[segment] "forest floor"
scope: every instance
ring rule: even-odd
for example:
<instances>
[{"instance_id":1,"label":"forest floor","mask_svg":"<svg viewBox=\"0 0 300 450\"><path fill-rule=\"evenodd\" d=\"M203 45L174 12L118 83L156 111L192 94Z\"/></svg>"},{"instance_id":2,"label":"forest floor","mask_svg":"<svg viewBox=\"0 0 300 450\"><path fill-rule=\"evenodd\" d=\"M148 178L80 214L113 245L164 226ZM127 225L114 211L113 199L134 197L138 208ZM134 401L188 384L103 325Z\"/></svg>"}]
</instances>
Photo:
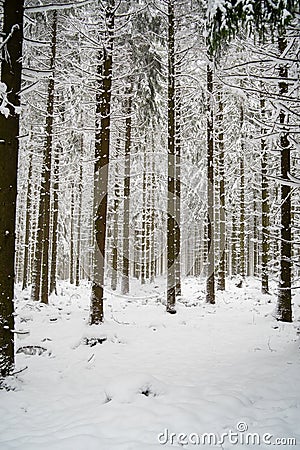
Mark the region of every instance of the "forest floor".
<instances>
[{"instance_id":1,"label":"forest floor","mask_svg":"<svg viewBox=\"0 0 300 450\"><path fill-rule=\"evenodd\" d=\"M294 297L294 324L276 322L274 315L276 296L261 296L259 281L252 279L247 280L244 287L238 288L229 280L226 293L217 292L217 305L205 304L204 281L187 277L183 283L183 296L178 306L176 315L167 315L162 302L162 281L156 285L133 286L134 294L127 298L106 292L106 322L100 326L88 326L89 304L89 285L84 283L79 289L62 282L59 286L58 295L51 298L51 305L34 304L26 298L26 292L18 292L16 330L26 333L17 335L17 370L26 369L7 382L13 390L0 392L0 450L145 450L165 448L260 449L279 448L278 438L296 438L297 445L285 445L284 448L300 448L300 347L299 336L300 296ZM248 446L242 444L250 433L257 433L262 443ZM237 432L237 437L221 439L221 433ZM213 433L217 436L203 437L202 433Z\"/></svg>"}]
</instances>

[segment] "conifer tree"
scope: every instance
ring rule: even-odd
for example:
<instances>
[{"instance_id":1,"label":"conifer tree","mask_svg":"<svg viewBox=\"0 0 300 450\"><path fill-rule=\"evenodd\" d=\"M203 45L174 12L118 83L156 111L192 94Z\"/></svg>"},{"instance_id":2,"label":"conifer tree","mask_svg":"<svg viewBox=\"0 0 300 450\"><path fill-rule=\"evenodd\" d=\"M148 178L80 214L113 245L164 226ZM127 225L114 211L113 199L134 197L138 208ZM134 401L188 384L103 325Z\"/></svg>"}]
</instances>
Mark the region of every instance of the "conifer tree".
<instances>
[{"instance_id":1,"label":"conifer tree","mask_svg":"<svg viewBox=\"0 0 300 450\"><path fill-rule=\"evenodd\" d=\"M24 4L23 0L5 0L3 6L3 39L1 45L2 54L1 65L1 73L0 96L2 97L0 115L0 128L1 132L0 153L0 378L7 376L12 371L14 363L14 302L15 256L15 231L17 187L17 171L19 144L19 116L22 62L23 20L23 12Z\"/></svg>"}]
</instances>

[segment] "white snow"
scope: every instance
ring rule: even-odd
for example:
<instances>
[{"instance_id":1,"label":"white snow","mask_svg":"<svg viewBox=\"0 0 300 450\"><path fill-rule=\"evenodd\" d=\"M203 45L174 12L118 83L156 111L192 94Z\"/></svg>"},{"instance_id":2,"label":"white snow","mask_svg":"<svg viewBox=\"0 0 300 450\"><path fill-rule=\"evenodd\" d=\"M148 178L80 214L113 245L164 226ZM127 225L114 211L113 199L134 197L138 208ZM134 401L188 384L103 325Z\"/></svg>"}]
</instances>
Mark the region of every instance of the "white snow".
<instances>
[{"instance_id":1,"label":"white snow","mask_svg":"<svg viewBox=\"0 0 300 450\"><path fill-rule=\"evenodd\" d=\"M36 304L25 298L27 293L18 293L16 328L17 349L32 345L46 350L33 354L17 353L17 370L28 367L7 383L16 390L0 391L0 450L149 450L165 448L246 448L257 449L270 448L270 445L234 445L227 441L220 445L179 444L177 439L162 446L158 441L158 435L167 429L169 433L215 433L219 435L231 429L236 431L237 423L245 423L249 432L272 435L272 440L278 437L296 438L298 444L287 448L300 448L300 355L297 331L298 320L289 325L278 322L273 318L276 296L261 296L258 281L251 279L240 289L231 281L226 293L217 292L217 304L213 306L205 304L204 281L189 278L184 281L182 296L175 315L167 315L163 304L162 279L157 286L146 284L142 289L135 281L133 288L135 295L124 297L106 292L106 320L103 325L90 327L87 323L89 312L89 286L72 287L65 283L59 285L59 295L52 297L51 305ZM299 311L299 293L294 302L294 309L297 320ZM86 345L87 340L95 345Z\"/></svg>"}]
</instances>

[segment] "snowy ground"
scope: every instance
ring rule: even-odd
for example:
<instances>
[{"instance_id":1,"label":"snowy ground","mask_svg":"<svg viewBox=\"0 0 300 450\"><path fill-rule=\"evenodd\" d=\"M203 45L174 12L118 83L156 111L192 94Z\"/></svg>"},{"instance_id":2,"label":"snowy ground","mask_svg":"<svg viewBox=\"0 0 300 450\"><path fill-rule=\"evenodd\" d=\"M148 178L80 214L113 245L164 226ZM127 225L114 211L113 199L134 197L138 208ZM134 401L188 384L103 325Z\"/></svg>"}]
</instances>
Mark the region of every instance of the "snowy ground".
<instances>
[{"instance_id":1,"label":"snowy ground","mask_svg":"<svg viewBox=\"0 0 300 450\"><path fill-rule=\"evenodd\" d=\"M218 293L216 307L204 304L204 283L193 279L185 279L183 290L184 294L176 315L167 315L160 300L161 288L147 285L143 294L138 286L134 287L135 296L127 298L107 292L105 325L90 328L86 323L89 311L89 292L87 284L76 289L63 283L59 289L59 297L53 297L50 307L25 301L19 293L18 313L16 329L31 332L18 337L17 348L36 344L46 350L40 355L17 354L17 369L28 368L8 382L15 390L0 392L0 450L141 450L169 448L247 448L256 449L270 448L267 444L244 446L241 439L249 433L270 434L271 449L282 447L275 443L276 438L296 438L297 444L283 448L300 448L300 353L297 332L298 320L291 324L278 323L272 316L275 305L275 297L261 296L258 282L251 280L240 290L232 282L225 294ZM227 440L217 445L197 445L196 436L189 433L216 433L219 437L230 430L237 432L237 423L240 430L237 446ZM86 345L86 338L107 339L93 346ZM296 320L300 314L299 297L294 306ZM165 444L166 431L177 434Z\"/></svg>"}]
</instances>

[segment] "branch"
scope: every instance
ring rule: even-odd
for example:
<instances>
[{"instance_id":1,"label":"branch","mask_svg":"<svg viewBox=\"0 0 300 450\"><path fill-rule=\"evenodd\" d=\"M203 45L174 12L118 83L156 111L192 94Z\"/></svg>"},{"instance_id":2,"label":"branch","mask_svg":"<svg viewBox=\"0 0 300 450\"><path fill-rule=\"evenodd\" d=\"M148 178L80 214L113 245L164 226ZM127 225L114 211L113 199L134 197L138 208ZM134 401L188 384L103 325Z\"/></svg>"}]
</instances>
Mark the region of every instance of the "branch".
<instances>
[{"instance_id":1,"label":"branch","mask_svg":"<svg viewBox=\"0 0 300 450\"><path fill-rule=\"evenodd\" d=\"M38 6L34 6L24 7L25 11L30 12L35 12L33 13L40 12L51 11L56 10L60 10L69 9L75 7L84 6L86 5L94 2L94 0L84 0L84 1L68 3L58 4L53 4Z\"/></svg>"},{"instance_id":2,"label":"branch","mask_svg":"<svg viewBox=\"0 0 300 450\"><path fill-rule=\"evenodd\" d=\"M13 25L10 32L7 36L5 40L1 43L0 48L0 50L5 46L8 41L12 36L14 32L15 31L19 29L19 25L18 24L14 24L16 25Z\"/></svg>"}]
</instances>

